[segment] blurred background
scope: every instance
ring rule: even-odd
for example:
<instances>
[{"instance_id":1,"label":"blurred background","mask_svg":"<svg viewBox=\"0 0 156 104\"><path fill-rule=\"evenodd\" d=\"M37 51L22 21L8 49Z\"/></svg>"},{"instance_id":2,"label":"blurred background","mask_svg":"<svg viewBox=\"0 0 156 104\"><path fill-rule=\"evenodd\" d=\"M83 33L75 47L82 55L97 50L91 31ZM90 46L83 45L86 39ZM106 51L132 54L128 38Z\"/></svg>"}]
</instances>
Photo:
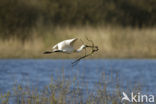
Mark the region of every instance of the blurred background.
<instances>
[{"instance_id":1,"label":"blurred background","mask_svg":"<svg viewBox=\"0 0 156 104\"><path fill-rule=\"evenodd\" d=\"M156 60L152 60L156 57L156 0L0 0L0 96L0 104L27 104L25 103L33 104L35 103L46 104L121 104L121 98L123 90L126 94L137 91L141 94L154 94L156 97L156 92L155 88L156 84ZM77 58L84 55L84 51L80 53L72 54L61 54L63 53L47 55L42 54L45 50L49 50L55 44L65 39L78 38L83 40L85 44L91 44L87 41L86 37L99 47L99 51L92 56L88 57L94 59L82 60L74 67L70 64ZM77 45L81 45L82 43L79 39Z\"/></svg>"},{"instance_id":2,"label":"blurred background","mask_svg":"<svg viewBox=\"0 0 156 104\"><path fill-rule=\"evenodd\" d=\"M155 48L156 40L156 0L92 0L30 0L0 0L0 58L59 58L70 58L73 56L65 55L61 56L51 55L46 56L41 54L43 51L49 49L53 45L62 40L75 37L80 38L85 42L85 37L87 37L95 42L95 44L99 46L100 50L98 54L94 55L95 58L156 58L156 46Z\"/></svg>"}]
</instances>

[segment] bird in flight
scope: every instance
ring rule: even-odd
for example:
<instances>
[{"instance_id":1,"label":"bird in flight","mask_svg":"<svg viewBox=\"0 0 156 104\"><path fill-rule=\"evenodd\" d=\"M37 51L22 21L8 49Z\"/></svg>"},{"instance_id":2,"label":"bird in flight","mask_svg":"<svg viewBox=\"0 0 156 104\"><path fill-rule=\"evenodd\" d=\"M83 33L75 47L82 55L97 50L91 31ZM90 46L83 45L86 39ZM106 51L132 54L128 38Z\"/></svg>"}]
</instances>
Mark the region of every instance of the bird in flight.
<instances>
[{"instance_id":1,"label":"bird in flight","mask_svg":"<svg viewBox=\"0 0 156 104\"><path fill-rule=\"evenodd\" d=\"M74 43L76 42L77 38L72 38L74 39L70 39L62 41L53 46L52 51L45 51L44 54L48 54L56 52L68 53L68 54L76 52L81 52L84 48L88 47L85 45L81 45L79 49L75 49L73 46Z\"/></svg>"},{"instance_id":2,"label":"bird in flight","mask_svg":"<svg viewBox=\"0 0 156 104\"><path fill-rule=\"evenodd\" d=\"M98 51L98 47L96 45L95 47L93 43L92 42L92 46L87 45L83 44L77 49L75 49L73 45L78 39L76 38L72 38L74 39L70 39L62 41L53 46L51 51L46 51L42 53L45 54L49 54L58 52L65 53L69 54L77 52L80 52L84 49L88 48L92 48L92 52L91 53L86 55L86 54L83 56L79 58L71 64L73 64L73 65L80 61L82 59L89 56L90 55L91 55L96 51ZM89 39L88 41L90 41Z\"/></svg>"}]
</instances>

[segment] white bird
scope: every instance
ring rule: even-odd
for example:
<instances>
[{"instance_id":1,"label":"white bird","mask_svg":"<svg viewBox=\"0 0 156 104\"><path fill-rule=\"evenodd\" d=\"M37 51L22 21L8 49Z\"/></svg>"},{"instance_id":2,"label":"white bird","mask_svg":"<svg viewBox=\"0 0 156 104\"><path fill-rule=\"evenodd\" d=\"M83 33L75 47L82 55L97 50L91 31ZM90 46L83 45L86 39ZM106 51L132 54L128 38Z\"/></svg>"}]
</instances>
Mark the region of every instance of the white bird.
<instances>
[{"instance_id":1,"label":"white bird","mask_svg":"<svg viewBox=\"0 0 156 104\"><path fill-rule=\"evenodd\" d=\"M70 39L62 41L53 46L51 51L46 51L42 54L48 54L56 52L69 53L80 52L87 47L90 47L86 45L84 45L84 44L79 47L81 48L75 49L73 46L73 44L76 42L77 38L72 38L74 39Z\"/></svg>"}]
</instances>

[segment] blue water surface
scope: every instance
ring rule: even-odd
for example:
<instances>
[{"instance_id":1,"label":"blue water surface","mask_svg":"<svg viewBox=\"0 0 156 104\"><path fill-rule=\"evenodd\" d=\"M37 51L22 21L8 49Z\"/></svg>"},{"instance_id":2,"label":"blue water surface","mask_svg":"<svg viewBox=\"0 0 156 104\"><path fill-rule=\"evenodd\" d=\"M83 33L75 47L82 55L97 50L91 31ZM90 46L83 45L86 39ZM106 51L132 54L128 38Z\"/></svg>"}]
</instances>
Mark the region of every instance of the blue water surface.
<instances>
[{"instance_id":1,"label":"blue water surface","mask_svg":"<svg viewBox=\"0 0 156 104\"><path fill-rule=\"evenodd\" d=\"M15 84L18 84L27 85L41 89L45 86L49 84L51 80L51 78L56 81L60 79L63 75L66 79L73 80L75 77L80 83L80 87L85 90L85 87L81 86L81 84L86 83L88 84L90 90L94 90L95 84L102 81L101 77L103 75L106 77L105 80L109 85L110 90L113 90L113 87L116 82L120 83L120 87L124 90L135 87L136 84L140 84L142 92L146 93L147 92L151 94L156 94L156 60L131 59L103 59L83 60L75 66L73 68L71 64L74 60L69 60L61 59L63 60L43 59L1 59L0 62L0 92L4 93L12 89Z\"/></svg>"}]
</instances>

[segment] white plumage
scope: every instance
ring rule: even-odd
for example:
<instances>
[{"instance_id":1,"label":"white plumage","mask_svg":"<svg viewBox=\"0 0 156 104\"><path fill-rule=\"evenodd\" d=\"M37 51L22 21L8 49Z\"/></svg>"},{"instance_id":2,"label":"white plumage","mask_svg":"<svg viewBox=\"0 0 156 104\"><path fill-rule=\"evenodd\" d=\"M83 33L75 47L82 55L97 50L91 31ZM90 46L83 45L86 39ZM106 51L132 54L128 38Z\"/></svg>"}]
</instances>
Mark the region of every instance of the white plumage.
<instances>
[{"instance_id":1,"label":"white plumage","mask_svg":"<svg viewBox=\"0 0 156 104\"><path fill-rule=\"evenodd\" d=\"M86 49L86 45L82 45L79 49L75 49L73 46L73 45L77 39L78 38L72 38L74 39L70 39L62 41L58 43L52 47L52 51L45 51L44 54L47 54L55 52L59 52L68 53L79 52L83 50L85 47Z\"/></svg>"}]
</instances>

